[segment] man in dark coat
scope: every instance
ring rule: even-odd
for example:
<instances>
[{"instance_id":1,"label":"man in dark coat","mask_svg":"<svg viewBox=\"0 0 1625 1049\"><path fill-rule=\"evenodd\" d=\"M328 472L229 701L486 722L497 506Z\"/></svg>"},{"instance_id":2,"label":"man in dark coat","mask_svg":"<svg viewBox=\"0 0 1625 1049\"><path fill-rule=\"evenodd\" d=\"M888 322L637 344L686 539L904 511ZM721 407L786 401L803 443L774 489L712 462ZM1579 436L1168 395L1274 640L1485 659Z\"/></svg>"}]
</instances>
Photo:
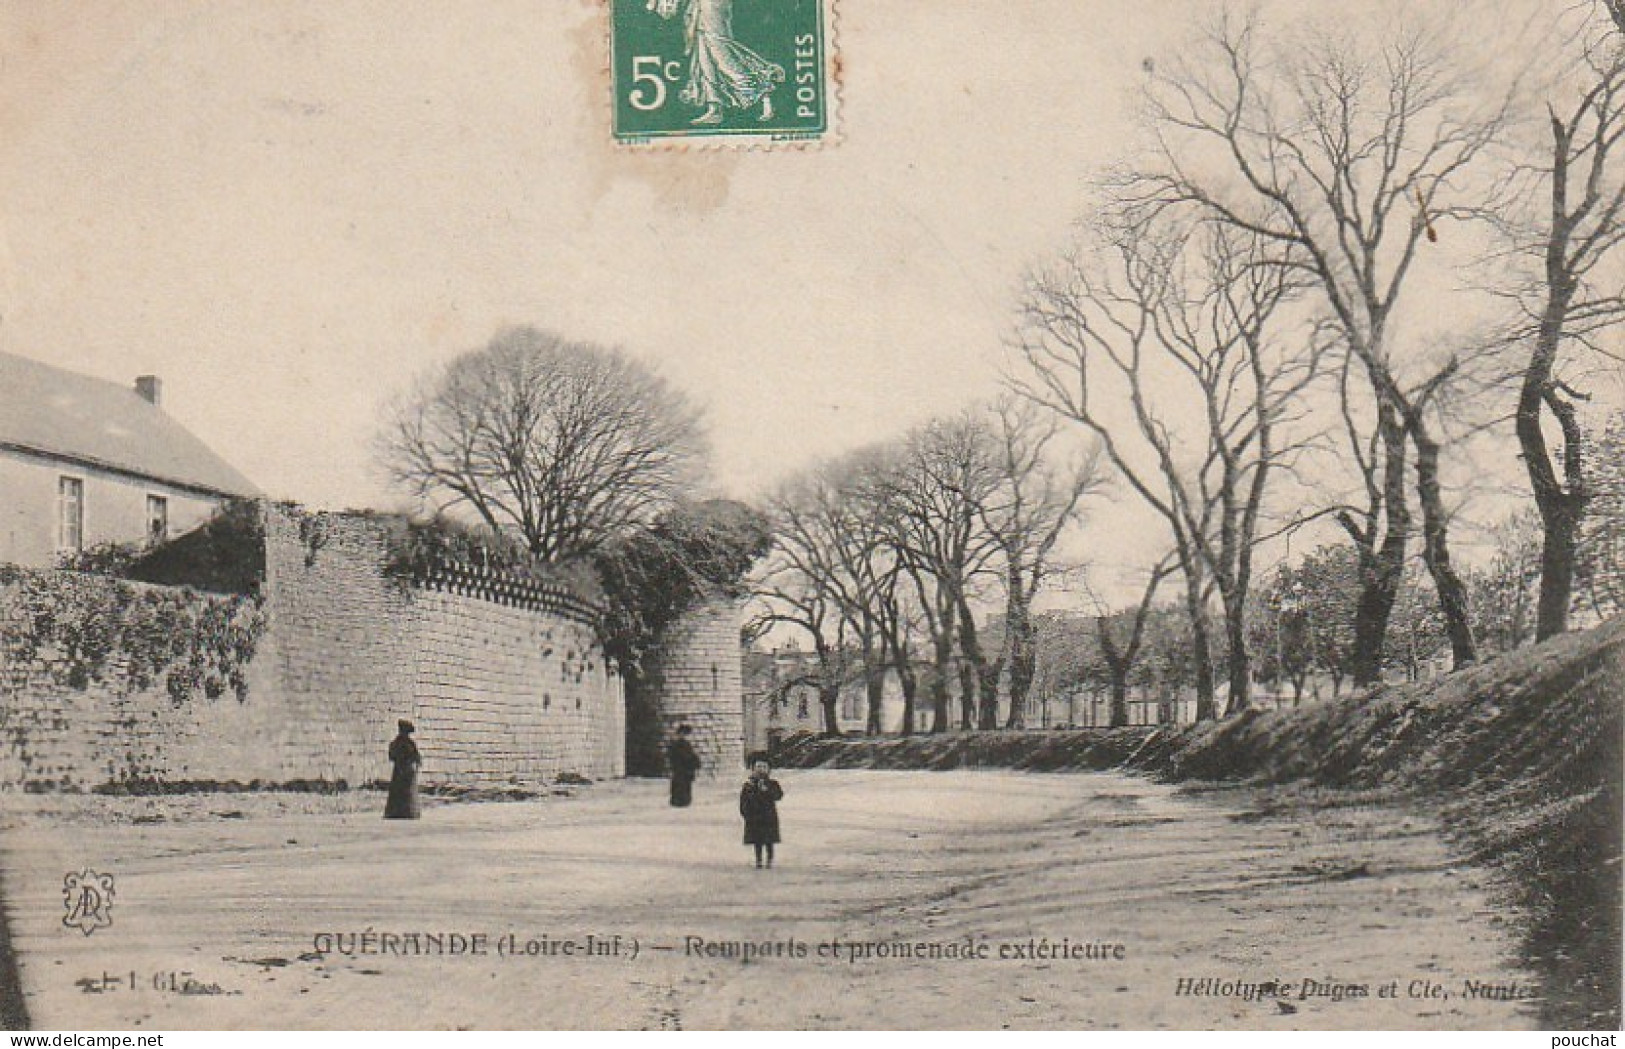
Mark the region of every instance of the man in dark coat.
<instances>
[{"instance_id":1,"label":"man in dark coat","mask_svg":"<svg viewBox=\"0 0 1625 1049\"><path fill-rule=\"evenodd\" d=\"M398 721L398 734L389 746L388 753L393 769L384 815L386 819L418 819L421 815L416 785L417 772L421 762L420 754L411 736L415 728L412 722L404 719Z\"/></svg>"},{"instance_id":2,"label":"man in dark coat","mask_svg":"<svg viewBox=\"0 0 1625 1049\"><path fill-rule=\"evenodd\" d=\"M690 727L685 724L678 726L675 737L669 744L667 750L668 765L671 777L670 804L676 807L686 807L691 803L693 782L702 763L689 740Z\"/></svg>"},{"instance_id":3,"label":"man in dark coat","mask_svg":"<svg viewBox=\"0 0 1625 1049\"><path fill-rule=\"evenodd\" d=\"M782 786L770 777L770 764L762 757L753 763L752 773L742 787L739 804L744 823L744 843L754 846L756 867L764 867L772 868L774 847L781 839L776 803L784 797Z\"/></svg>"}]
</instances>

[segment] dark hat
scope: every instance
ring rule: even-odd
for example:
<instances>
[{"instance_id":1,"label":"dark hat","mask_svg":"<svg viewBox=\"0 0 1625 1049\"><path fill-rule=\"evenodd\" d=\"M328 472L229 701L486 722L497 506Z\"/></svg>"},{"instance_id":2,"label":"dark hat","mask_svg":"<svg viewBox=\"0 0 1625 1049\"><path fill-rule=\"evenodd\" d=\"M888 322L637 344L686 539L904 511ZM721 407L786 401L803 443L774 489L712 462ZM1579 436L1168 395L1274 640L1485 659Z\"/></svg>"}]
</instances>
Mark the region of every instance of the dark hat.
<instances>
[{"instance_id":1,"label":"dark hat","mask_svg":"<svg viewBox=\"0 0 1625 1049\"><path fill-rule=\"evenodd\" d=\"M399 732L410 734L415 731L415 726L411 720L401 719L397 723Z\"/></svg>"},{"instance_id":2,"label":"dark hat","mask_svg":"<svg viewBox=\"0 0 1625 1049\"><path fill-rule=\"evenodd\" d=\"M691 727L685 723L678 726L676 732L680 735L687 735L691 733Z\"/></svg>"}]
</instances>

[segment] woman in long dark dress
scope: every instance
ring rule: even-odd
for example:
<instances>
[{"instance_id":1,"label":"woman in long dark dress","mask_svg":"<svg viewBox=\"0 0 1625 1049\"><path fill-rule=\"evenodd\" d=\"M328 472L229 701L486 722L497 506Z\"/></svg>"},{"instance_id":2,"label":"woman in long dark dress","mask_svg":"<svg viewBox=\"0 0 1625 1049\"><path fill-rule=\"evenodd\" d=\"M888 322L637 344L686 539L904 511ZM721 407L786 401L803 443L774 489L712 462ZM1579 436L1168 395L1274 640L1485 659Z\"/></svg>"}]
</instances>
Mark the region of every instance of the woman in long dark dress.
<instances>
[{"instance_id":1,"label":"woman in long dark dress","mask_svg":"<svg viewBox=\"0 0 1625 1049\"><path fill-rule=\"evenodd\" d=\"M416 785L417 772L421 762L419 751L411 737L415 727L412 722L403 719L398 722L398 734L390 744L388 753L393 769L384 815L385 819L418 819L421 814Z\"/></svg>"},{"instance_id":2,"label":"woman in long dark dress","mask_svg":"<svg viewBox=\"0 0 1625 1049\"><path fill-rule=\"evenodd\" d=\"M677 807L686 807L691 803L693 782L701 765L701 761L689 740L690 728L686 723L677 729L677 734L668 747L667 753L668 765L671 777L670 794L670 805Z\"/></svg>"},{"instance_id":3,"label":"woman in long dark dress","mask_svg":"<svg viewBox=\"0 0 1625 1049\"><path fill-rule=\"evenodd\" d=\"M780 840L779 820L776 805L785 795L779 783L770 777L770 765L766 760L758 759L753 765L752 772L742 788L740 798L740 812L744 820L744 843L754 846L756 867L764 867L772 868L774 847Z\"/></svg>"}]
</instances>

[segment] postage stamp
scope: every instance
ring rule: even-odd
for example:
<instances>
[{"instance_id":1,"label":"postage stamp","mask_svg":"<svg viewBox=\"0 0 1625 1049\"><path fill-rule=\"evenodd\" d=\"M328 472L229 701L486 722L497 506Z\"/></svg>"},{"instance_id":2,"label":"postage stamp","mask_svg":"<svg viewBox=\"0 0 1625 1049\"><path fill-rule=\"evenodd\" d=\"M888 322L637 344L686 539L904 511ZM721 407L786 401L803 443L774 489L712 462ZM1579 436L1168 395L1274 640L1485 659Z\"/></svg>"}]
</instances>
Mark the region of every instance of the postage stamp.
<instances>
[{"instance_id":1,"label":"postage stamp","mask_svg":"<svg viewBox=\"0 0 1625 1049\"><path fill-rule=\"evenodd\" d=\"M619 143L636 144L807 142L825 139L833 127L835 99L831 81L830 0L610 0L614 137Z\"/></svg>"}]
</instances>

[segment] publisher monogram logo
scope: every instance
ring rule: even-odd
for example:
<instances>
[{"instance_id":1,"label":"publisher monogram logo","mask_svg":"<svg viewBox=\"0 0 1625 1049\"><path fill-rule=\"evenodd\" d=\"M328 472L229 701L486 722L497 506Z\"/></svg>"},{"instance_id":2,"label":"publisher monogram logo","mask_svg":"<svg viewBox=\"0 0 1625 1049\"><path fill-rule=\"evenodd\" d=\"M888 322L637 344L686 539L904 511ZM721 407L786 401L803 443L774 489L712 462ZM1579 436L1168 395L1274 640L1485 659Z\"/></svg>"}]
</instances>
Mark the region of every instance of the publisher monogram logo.
<instances>
[{"instance_id":1,"label":"publisher monogram logo","mask_svg":"<svg viewBox=\"0 0 1625 1049\"><path fill-rule=\"evenodd\" d=\"M100 874L87 869L80 872L66 874L64 878L64 927L80 929L87 937L97 929L112 925L111 909L114 895L114 877L109 874Z\"/></svg>"}]
</instances>

